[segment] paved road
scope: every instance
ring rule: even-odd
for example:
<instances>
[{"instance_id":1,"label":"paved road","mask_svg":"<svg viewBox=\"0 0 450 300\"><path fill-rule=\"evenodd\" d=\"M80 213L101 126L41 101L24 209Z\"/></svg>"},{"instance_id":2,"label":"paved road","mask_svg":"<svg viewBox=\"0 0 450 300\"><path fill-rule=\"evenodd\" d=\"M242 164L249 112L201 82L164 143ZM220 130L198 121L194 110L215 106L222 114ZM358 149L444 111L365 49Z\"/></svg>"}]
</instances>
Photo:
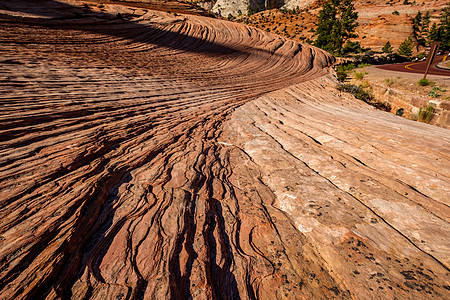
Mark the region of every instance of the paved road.
<instances>
[{"instance_id":1,"label":"paved road","mask_svg":"<svg viewBox=\"0 0 450 300\"><path fill-rule=\"evenodd\" d=\"M419 62L411 62L396 64L392 64L377 66L377 68L394 71L406 72L411 73L417 73L424 74L427 65L426 61L421 61ZM428 73L431 75L450 76L450 71L436 68L435 65L440 62L442 62L445 56L436 56L432 64Z\"/></svg>"}]
</instances>

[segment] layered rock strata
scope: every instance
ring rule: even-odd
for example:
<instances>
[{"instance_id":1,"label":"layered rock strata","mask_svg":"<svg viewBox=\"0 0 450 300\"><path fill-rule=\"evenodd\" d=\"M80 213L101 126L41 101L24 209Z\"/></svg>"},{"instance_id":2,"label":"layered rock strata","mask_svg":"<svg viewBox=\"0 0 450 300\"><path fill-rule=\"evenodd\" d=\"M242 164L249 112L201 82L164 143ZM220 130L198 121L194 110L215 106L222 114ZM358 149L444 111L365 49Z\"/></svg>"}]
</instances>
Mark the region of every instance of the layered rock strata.
<instances>
[{"instance_id":1,"label":"layered rock strata","mask_svg":"<svg viewBox=\"0 0 450 300\"><path fill-rule=\"evenodd\" d=\"M249 236L267 237L252 245L265 257L275 265L274 270L284 273L281 295L291 298L321 298L325 296L305 293L289 284L299 282L316 282L323 287L337 293L330 298L389 299L448 298L449 208L449 163L446 151L449 146L448 130L404 119L388 113L376 110L363 103L356 102L330 88L330 78L323 77L318 79L265 95L240 107L226 124L222 140L230 153L233 174L229 179L244 199L252 199L255 206L268 213L268 225L248 226ZM309 268L312 262L325 270L335 280L331 286ZM278 277L275 275L269 279L276 285Z\"/></svg>"},{"instance_id":2,"label":"layered rock strata","mask_svg":"<svg viewBox=\"0 0 450 300\"><path fill-rule=\"evenodd\" d=\"M214 5L212 9L213 12L218 13L219 9L223 17L227 17L228 15L237 16L243 15L260 11L273 9L278 8L292 9L305 8L314 3L315 0L253 0L217 0Z\"/></svg>"},{"instance_id":3,"label":"layered rock strata","mask_svg":"<svg viewBox=\"0 0 450 300\"><path fill-rule=\"evenodd\" d=\"M445 298L449 296L449 215L448 130L408 121L374 109L336 91L328 69L334 59L323 51L238 24L199 17L170 14L115 5L86 10L73 1L52 10L8 7L10 14L2 14L0 30L1 76L0 125L0 293L3 299L199 299L352 298L371 299L388 295L399 298Z\"/></svg>"}]
</instances>

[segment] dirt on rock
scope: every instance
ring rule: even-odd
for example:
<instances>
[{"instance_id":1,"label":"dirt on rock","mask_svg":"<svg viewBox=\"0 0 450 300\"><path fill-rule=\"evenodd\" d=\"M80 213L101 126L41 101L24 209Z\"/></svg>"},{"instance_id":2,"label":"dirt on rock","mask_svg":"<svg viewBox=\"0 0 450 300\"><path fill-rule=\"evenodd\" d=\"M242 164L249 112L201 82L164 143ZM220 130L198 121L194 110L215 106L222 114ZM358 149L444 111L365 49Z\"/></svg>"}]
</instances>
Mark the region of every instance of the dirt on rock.
<instances>
[{"instance_id":1,"label":"dirt on rock","mask_svg":"<svg viewBox=\"0 0 450 300\"><path fill-rule=\"evenodd\" d=\"M449 248L450 143L449 130L411 121L380 111L336 90L337 83L331 68L334 58L321 50L241 24L193 15L171 13L115 3L88 4L84 1L0 1L0 33L0 293L2 299L302 299L449 298Z\"/></svg>"}]
</instances>

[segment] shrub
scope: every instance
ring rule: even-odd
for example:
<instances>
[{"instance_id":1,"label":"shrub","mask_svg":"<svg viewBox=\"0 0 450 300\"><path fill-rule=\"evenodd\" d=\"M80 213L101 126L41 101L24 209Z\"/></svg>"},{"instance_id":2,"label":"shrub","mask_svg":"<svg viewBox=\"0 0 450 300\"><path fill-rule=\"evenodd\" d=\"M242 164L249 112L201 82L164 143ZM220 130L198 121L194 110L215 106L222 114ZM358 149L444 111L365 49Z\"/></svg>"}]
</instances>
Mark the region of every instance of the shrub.
<instances>
[{"instance_id":1,"label":"shrub","mask_svg":"<svg viewBox=\"0 0 450 300\"><path fill-rule=\"evenodd\" d=\"M379 109L386 111L390 111L391 108L389 104L376 101L374 97L370 91L365 91L362 85L358 86L350 84L341 84L338 88L338 90L352 94L354 97L367 103Z\"/></svg>"},{"instance_id":2,"label":"shrub","mask_svg":"<svg viewBox=\"0 0 450 300\"><path fill-rule=\"evenodd\" d=\"M429 92L428 96L430 96L432 98L436 98L440 96L439 91L443 92L447 91L446 90L436 86L435 87L434 86L430 92Z\"/></svg>"},{"instance_id":3,"label":"shrub","mask_svg":"<svg viewBox=\"0 0 450 300\"><path fill-rule=\"evenodd\" d=\"M247 16L249 16L253 14L254 14L254 12L251 6L249 4L247 7Z\"/></svg>"},{"instance_id":4,"label":"shrub","mask_svg":"<svg viewBox=\"0 0 450 300\"><path fill-rule=\"evenodd\" d=\"M355 78L359 80L361 80L365 77L364 76L368 74L367 72L355 72Z\"/></svg>"},{"instance_id":5,"label":"shrub","mask_svg":"<svg viewBox=\"0 0 450 300\"><path fill-rule=\"evenodd\" d=\"M350 84L343 84L338 87L338 91L343 91L351 94L355 96L355 98L362 100L365 102L369 102L373 99L373 95L369 92L365 91L361 86L358 86Z\"/></svg>"},{"instance_id":6,"label":"shrub","mask_svg":"<svg viewBox=\"0 0 450 300\"><path fill-rule=\"evenodd\" d=\"M339 81L342 82L344 82L345 81L347 77L347 73L343 71L337 71L336 73Z\"/></svg>"},{"instance_id":7,"label":"shrub","mask_svg":"<svg viewBox=\"0 0 450 300\"><path fill-rule=\"evenodd\" d=\"M437 91L446 92L447 90L437 86L436 86L432 88L432 90Z\"/></svg>"},{"instance_id":8,"label":"shrub","mask_svg":"<svg viewBox=\"0 0 450 300\"><path fill-rule=\"evenodd\" d=\"M437 91L433 90L431 90L428 94L428 96L432 98L436 98L440 96L440 95Z\"/></svg>"},{"instance_id":9,"label":"shrub","mask_svg":"<svg viewBox=\"0 0 450 300\"><path fill-rule=\"evenodd\" d=\"M352 63L347 63L349 64L342 64L337 66L337 71L344 71L344 72L353 70L355 67L356 66Z\"/></svg>"},{"instance_id":10,"label":"shrub","mask_svg":"<svg viewBox=\"0 0 450 300\"><path fill-rule=\"evenodd\" d=\"M388 79L385 79L385 81L389 88L390 87L393 85L394 81L394 80L390 78L386 78Z\"/></svg>"},{"instance_id":11,"label":"shrub","mask_svg":"<svg viewBox=\"0 0 450 300\"><path fill-rule=\"evenodd\" d=\"M425 122L423 123L428 123L434 115L434 107L430 105L428 105L425 107L420 108L418 116L418 121Z\"/></svg>"},{"instance_id":12,"label":"shrub","mask_svg":"<svg viewBox=\"0 0 450 300\"><path fill-rule=\"evenodd\" d=\"M361 68L369 66L371 66L371 64L369 63L362 63L358 64L357 68Z\"/></svg>"},{"instance_id":13,"label":"shrub","mask_svg":"<svg viewBox=\"0 0 450 300\"><path fill-rule=\"evenodd\" d=\"M418 83L419 86L426 86L430 85L430 81L428 79L424 78L423 78L419 80Z\"/></svg>"},{"instance_id":14,"label":"shrub","mask_svg":"<svg viewBox=\"0 0 450 300\"><path fill-rule=\"evenodd\" d=\"M362 53L363 51L363 50L359 42L357 40L356 42L346 41L348 42L344 45L342 50L343 54L356 53Z\"/></svg>"},{"instance_id":15,"label":"shrub","mask_svg":"<svg viewBox=\"0 0 450 300\"><path fill-rule=\"evenodd\" d=\"M427 53L425 52L421 52L419 53L418 53L416 57L417 57L417 59L421 60L427 56Z\"/></svg>"},{"instance_id":16,"label":"shrub","mask_svg":"<svg viewBox=\"0 0 450 300\"><path fill-rule=\"evenodd\" d=\"M394 15L399 15L399 12L396 10L391 13Z\"/></svg>"}]
</instances>

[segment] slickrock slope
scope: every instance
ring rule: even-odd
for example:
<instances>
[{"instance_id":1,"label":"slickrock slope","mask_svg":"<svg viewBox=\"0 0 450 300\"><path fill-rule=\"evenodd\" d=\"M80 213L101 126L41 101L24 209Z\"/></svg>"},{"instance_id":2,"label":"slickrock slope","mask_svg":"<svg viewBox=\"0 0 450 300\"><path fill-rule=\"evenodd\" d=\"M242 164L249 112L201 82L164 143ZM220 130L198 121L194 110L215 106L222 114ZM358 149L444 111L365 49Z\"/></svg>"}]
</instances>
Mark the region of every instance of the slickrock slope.
<instances>
[{"instance_id":1,"label":"slickrock slope","mask_svg":"<svg viewBox=\"0 0 450 300\"><path fill-rule=\"evenodd\" d=\"M293 296L289 283L314 282L337 292L332 298L383 299L406 299L449 298L449 192L449 162L448 152L450 140L448 130L399 118L391 114L373 109L365 104L356 102L332 89L329 77L323 77L263 96L240 107L226 124L221 140L228 148L233 173L229 180L237 191L237 198L246 199L262 209L270 224L256 226L250 221L241 223L241 236L247 230L249 236L259 238L251 247L275 265L274 269L287 275L280 280L289 287L283 291L288 298L322 297L300 293ZM308 268L312 262L332 277L337 288L330 286ZM268 278L275 283L278 277Z\"/></svg>"},{"instance_id":2,"label":"slickrock slope","mask_svg":"<svg viewBox=\"0 0 450 300\"><path fill-rule=\"evenodd\" d=\"M4 1L0 23L0 89L0 294L2 299L200 299L350 298L373 299L377 297L418 298L449 298L449 139L448 130L409 121L373 109L337 92L328 69L334 58L319 50L235 23L106 4L101 9L73 7L80 2L43 2L51 8L16 5ZM120 12L126 20L115 17Z\"/></svg>"}]
</instances>

